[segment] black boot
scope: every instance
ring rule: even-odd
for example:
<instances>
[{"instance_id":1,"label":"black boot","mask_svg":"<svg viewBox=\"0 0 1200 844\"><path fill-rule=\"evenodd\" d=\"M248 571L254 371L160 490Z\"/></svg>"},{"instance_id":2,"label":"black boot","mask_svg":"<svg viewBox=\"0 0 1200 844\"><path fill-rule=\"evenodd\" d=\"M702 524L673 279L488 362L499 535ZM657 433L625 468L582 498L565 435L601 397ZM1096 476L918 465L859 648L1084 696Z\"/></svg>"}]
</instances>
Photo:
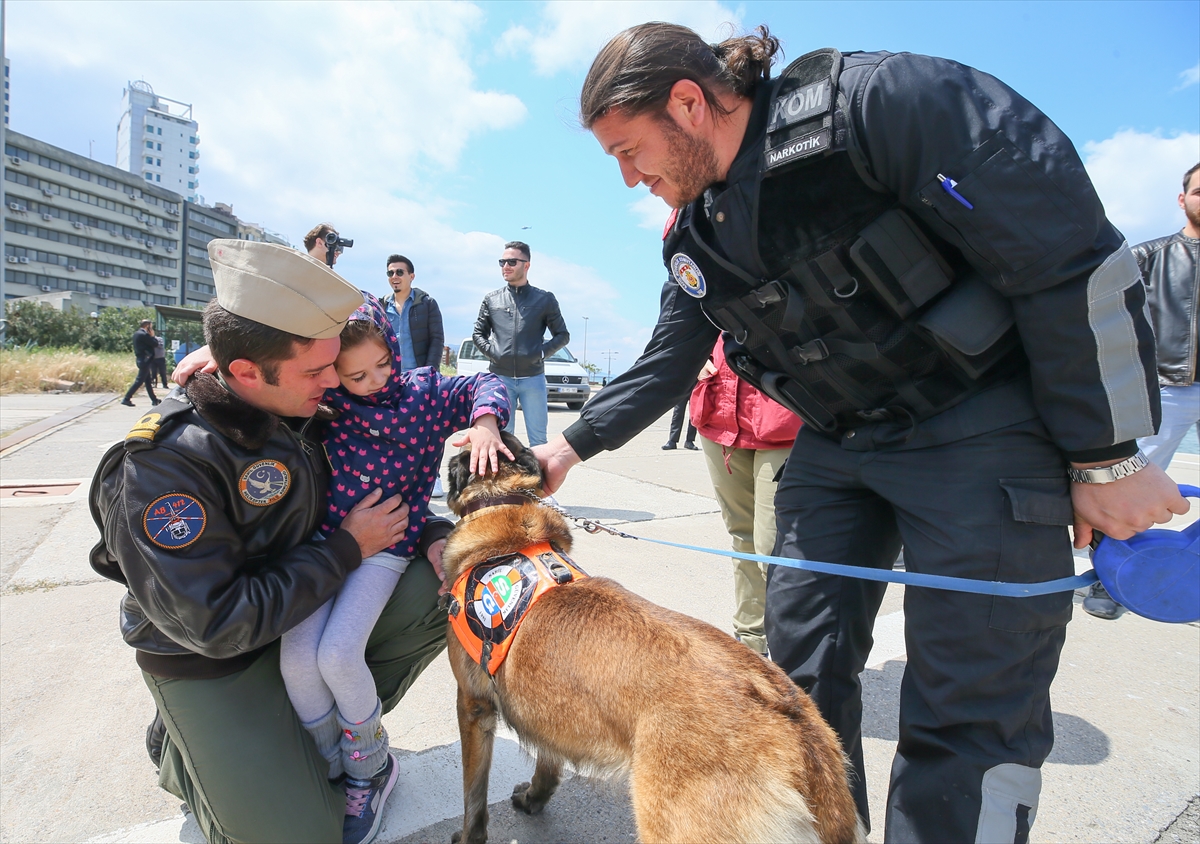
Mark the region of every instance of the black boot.
<instances>
[{"instance_id":1,"label":"black boot","mask_svg":"<svg viewBox=\"0 0 1200 844\"><path fill-rule=\"evenodd\" d=\"M165 726L160 713L156 711L155 717L146 730L146 750L156 769L161 769L162 749L166 733Z\"/></svg>"}]
</instances>

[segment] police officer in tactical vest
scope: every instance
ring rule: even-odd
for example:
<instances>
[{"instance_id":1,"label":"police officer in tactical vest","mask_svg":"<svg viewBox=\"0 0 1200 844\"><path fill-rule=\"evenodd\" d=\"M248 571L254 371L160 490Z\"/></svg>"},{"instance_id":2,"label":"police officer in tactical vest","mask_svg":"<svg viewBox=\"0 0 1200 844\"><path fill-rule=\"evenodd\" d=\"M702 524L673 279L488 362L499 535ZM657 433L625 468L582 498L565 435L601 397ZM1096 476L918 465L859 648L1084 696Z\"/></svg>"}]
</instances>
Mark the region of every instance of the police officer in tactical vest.
<instances>
[{"instance_id":1,"label":"police officer in tactical vest","mask_svg":"<svg viewBox=\"0 0 1200 844\"><path fill-rule=\"evenodd\" d=\"M632 187L642 183L676 209L664 233L663 258L671 276L662 290L660 318L644 355L591 402L564 435L536 450L553 492L573 464L628 441L685 395L721 331L734 370L806 421L780 479L776 501L779 555L887 570L903 546L908 570L986 580L1039 582L1074 574L1068 525L1083 548L1095 529L1121 539L1188 509L1172 482L1138 453L1136 439L1154 432L1160 418L1154 347L1136 262L1104 211L1070 140L1045 115L997 79L954 62L909 54L812 52L770 78L778 42L765 30L710 46L685 27L651 22L617 35L595 58L581 94L581 117ZM888 842L1025 841L1036 813L1042 765L1054 742L1049 693L1073 606L1070 592L1022 600L910 587L904 596L908 651L885 823ZM852 762L858 810L869 821L863 768L860 683L885 585L774 566L769 577L765 628L772 657L811 695L838 733Z\"/></svg>"}]
</instances>

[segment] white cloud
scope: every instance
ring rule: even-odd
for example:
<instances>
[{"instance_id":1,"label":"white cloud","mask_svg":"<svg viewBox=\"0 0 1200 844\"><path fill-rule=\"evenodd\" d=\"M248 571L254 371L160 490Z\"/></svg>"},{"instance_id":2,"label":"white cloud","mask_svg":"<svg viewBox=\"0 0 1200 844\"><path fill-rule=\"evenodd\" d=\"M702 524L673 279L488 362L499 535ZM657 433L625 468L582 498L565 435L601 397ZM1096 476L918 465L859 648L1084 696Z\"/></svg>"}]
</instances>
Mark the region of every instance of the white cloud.
<instances>
[{"instance_id":1,"label":"white cloud","mask_svg":"<svg viewBox=\"0 0 1200 844\"><path fill-rule=\"evenodd\" d=\"M671 208L660 198L650 193L643 187L638 190L644 191L644 196L628 206L633 215L639 219L639 227L658 231L662 230L671 212Z\"/></svg>"},{"instance_id":2,"label":"white cloud","mask_svg":"<svg viewBox=\"0 0 1200 844\"><path fill-rule=\"evenodd\" d=\"M501 36L497 49L502 55L514 55L524 51L529 52L538 74L551 75L562 70L576 70L588 67L599 49L612 37L629 26L656 20L669 21L690 27L710 41L722 40L730 34L730 25L740 29L743 13L740 9L734 10L714 0L693 0L689 2L623 2L611 0L604 2L576 2L572 0L551 0L544 7L544 21L535 34L521 26L513 26Z\"/></svg>"},{"instance_id":3,"label":"white cloud","mask_svg":"<svg viewBox=\"0 0 1200 844\"><path fill-rule=\"evenodd\" d=\"M1179 91L1194 85L1200 84L1200 62L1198 64L1179 73L1179 83L1174 90Z\"/></svg>"},{"instance_id":4,"label":"white cloud","mask_svg":"<svg viewBox=\"0 0 1200 844\"><path fill-rule=\"evenodd\" d=\"M1103 203L1109 219L1124 233L1131 245L1174 232L1182 227L1184 219L1176 200L1180 192L1182 175L1200 159L1200 133L1180 133L1165 138L1160 132L1146 133L1129 129L1119 131L1112 137L1099 142L1089 141L1083 147L1085 165Z\"/></svg>"},{"instance_id":5,"label":"white cloud","mask_svg":"<svg viewBox=\"0 0 1200 844\"><path fill-rule=\"evenodd\" d=\"M458 198L438 191L439 175L457 169L468 141L520 125L528 113L519 97L480 85L472 66L485 15L472 3L341 3L333 5L271 3L38 3L8 4L9 44L28 74L57 75L67 82L84 74L122 81L143 77L165 96L192 103L201 134L201 192L209 202L229 202L239 216L283 232L296 244L315 222L328 219L357 244L338 262L338 270L357 285L377 293L387 291L381 257L398 250L414 260L419 285L436 297L445 317L446 342L453 347L470 332L483 294L503 284L496 264L504 239L494 233L457 231L446 219ZM598 348L620 349L626 366L640 353L649 329L622 314L618 289L594 268L537 252L531 277L556 293L574 336L571 346L577 356L582 354L583 315L589 316L589 356ZM65 91L56 107L69 120L71 92ZM119 88L113 92L114 111L110 131L115 132Z\"/></svg>"}]
</instances>

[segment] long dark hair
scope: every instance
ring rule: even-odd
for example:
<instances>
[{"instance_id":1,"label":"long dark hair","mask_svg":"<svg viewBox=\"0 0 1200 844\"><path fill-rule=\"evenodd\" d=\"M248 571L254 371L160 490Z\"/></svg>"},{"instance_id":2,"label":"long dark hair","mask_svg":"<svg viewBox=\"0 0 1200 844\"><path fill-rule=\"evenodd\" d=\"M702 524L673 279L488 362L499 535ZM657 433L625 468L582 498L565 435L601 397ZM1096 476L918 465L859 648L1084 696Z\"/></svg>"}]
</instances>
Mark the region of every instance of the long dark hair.
<instances>
[{"instance_id":1,"label":"long dark hair","mask_svg":"<svg viewBox=\"0 0 1200 844\"><path fill-rule=\"evenodd\" d=\"M730 93L740 97L751 96L760 82L769 79L773 58L780 50L780 41L771 35L765 25L757 27L753 34L729 38L715 45L709 45L693 30L676 24L651 22L626 29L611 40L594 59L583 86L580 98L580 122L586 129L615 108L630 116L661 109L668 99L673 85L683 79L691 80L700 87L710 108L720 115L728 114L716 95Z\"/></svg>"}]
</instances>

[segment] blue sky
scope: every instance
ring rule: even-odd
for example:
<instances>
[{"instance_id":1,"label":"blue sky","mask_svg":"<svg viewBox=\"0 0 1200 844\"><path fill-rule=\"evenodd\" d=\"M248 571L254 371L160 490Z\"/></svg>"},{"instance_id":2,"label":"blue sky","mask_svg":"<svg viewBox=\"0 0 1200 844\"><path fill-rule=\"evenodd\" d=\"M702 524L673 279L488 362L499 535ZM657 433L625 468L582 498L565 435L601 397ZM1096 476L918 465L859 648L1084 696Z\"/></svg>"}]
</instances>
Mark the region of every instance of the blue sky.
<instances>
[{"instance_id":1,"label":"blue sky","mask_svg":"<svg viewBox=\"0 0 1200 844\"><path fill-rule=\"evenodd\" d=\"M1200 157L1200 2L888 2L402 3L63 3L7 2L7 54L12 61L12 129L77 152L113 164L122 87L143 77L165 96L192 103L202 139L202 193L208 203L230 202L239 216L281 231L296 243L311 224L328 218L357 243L337 268L361 287L382 293L385 255L399 250L416 263L417 283L440 300L451 345L468 334L482 294L501 285L495 260L505 239L523 239L534 247L531 281L558 294L577 356L584 354L584 316L588 318L587 355L599 363L603 349L616 350L612 371L624 369L640 352L655 320L662 279L659 235L668 211L655 197L623 186L615 165L574 121L578 91L591 59L607 39L626 26L656 18L690 25L710 40L766 22L783 41L787 61L817 47L918 52L947 57L995 74L1047 112L1079 147L1111 218L1134 243L1182 226L1175 200L1180 174Z\"/></svg>"}]
</instances>

